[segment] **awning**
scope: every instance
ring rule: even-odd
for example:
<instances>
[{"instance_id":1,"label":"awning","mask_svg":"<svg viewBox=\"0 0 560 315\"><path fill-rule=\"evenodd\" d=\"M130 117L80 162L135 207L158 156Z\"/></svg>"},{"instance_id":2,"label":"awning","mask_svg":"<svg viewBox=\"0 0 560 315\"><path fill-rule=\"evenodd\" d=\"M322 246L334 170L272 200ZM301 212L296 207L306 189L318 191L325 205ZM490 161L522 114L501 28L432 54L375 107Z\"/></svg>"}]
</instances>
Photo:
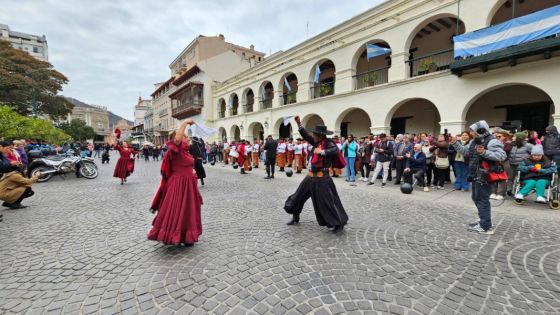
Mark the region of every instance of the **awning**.
<instances>
[{"instance_id":1,"label":"awning","mask_svg":"<svg viewBox=\"0 0 560 315\"><path fill-rule=\"evenodd\" d=\"M483 29L454 37L454 54L455 58L462 58L482 55L490 52L558 34L560 34L560 4L531 14L520 17Z\"/></svg>"}]
</instances>

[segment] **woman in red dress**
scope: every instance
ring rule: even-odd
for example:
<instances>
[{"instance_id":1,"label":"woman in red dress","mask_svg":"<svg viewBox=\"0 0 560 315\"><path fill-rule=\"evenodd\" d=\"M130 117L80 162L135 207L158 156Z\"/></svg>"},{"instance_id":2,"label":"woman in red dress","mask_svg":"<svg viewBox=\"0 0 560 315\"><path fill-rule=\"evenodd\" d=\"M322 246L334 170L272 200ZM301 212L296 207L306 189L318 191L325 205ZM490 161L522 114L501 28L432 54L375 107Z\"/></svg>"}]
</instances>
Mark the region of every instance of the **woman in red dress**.
<instances>
[{"instance_id":1,"label":"woman in red dress","mask_svg":"<svg viewBox=\"0 0 560 315\"><path fill-rule=\"evenodd\" d=\"M122 147L117 141L115 147L119 152L120 156L115 167L113 177L121 178L121 186L127 181L127 177L133 173L134 167L134 157L137 153L134 148L130 147L126 141L122 141Z\"/></svg>"},{"instance_id":2,"label":"woman in red dress","mask_svg":"<svg viewBox=\"0 0 560 315\"><path fill-rule=\"evenodd\" d=\"M180 126L173 140L168 142L168 150L165 155L161 170L162 180L151 207L152 211L158 211L152 223L153 227L148 234L148 239L175 245L183 244L188 245L193 245L202 233L201 212L202 198L197 185L198 178L194 169L195 161L189 152L189 140L185 135L186 126L194 123L192 119L187 119Z\"/></svg>"}]
</instances>

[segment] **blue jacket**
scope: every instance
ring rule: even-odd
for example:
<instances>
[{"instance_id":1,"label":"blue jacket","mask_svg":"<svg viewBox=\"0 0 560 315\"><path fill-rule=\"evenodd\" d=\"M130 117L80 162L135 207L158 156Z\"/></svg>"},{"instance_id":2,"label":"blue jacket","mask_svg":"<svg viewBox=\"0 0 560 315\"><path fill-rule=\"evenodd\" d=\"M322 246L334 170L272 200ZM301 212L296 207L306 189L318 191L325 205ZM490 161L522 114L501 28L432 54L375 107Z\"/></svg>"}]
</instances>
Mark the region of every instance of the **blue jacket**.
<instances>
[{"instance_id":1,"label":"blue jacket","mask_svg":"<svg viewBox=\"0 0 560 315\"><path fill-rule=\"evenodd\" d=\"M422 170L426 171L426 155L422 152L412 152L410 158L406 159L406 168L409 168L414 171L417 170Z\"/></svg>"},{"instance_id":2,"label":"blue jacket","mask_svg":"<svg viewBox=\"0 0 560 315\"><path fill-rule=\"evenodd\" d=\"M358 146L356 142L357 141L353 141L348 144L349 145L344 144L342 148L342 152L344 152L344 156L347 157L352 158L356 158L357 156Z\"/></svg>"}]
</instances>

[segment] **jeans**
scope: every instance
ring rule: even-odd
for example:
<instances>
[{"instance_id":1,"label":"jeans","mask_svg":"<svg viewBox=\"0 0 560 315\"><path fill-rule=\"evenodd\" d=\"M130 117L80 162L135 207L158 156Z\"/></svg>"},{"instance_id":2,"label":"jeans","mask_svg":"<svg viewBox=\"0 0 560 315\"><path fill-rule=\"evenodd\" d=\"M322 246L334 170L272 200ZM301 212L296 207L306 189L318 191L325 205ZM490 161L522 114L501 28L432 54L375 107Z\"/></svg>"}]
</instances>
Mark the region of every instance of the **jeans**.
<instances>
[{"instance_id":1,"label":"jeans","mask_svg":"<svg viewBox=\"0 0 560 315\"><path fill-rule=\"evenodd\" d=\"M361 177L368 179L370 175L371 168L369 164L369 162L363 161L360 162L360 167Z\"/></svg>"},{"instance_id":2,"label":"jeans","mask_svg":"<svg viewBox=\"0 0 560 315\"><path fill-rule=\"evenodd\" d=\"M469 186L468 181L467 181L469 169L467 164L459 161L454 163L454 170L456 170L457 176L456 174L456 179L454 185L455 189L459 190L461 189L468 190Z\"/></svg>"},{"instance_id":3,"label":"jeans","mask_svg":"<svg viewBox=\"0 0 560 315\"><path fill-rule=\"evenodd\" d=\"M424 179L424 175L425 171L422 169L412 169L408 172L405 171L403 176L404 176L406 182L412 185L413 183L413 177L415 178L422 187L427 187L426 183Z\"/></svg>"},{"instance_id":4,"label":"jeans","mask_svg":"<svg viewBox=\"0 0 560 315\"><path fill-rule=\"evenodd\" d=\"M518 165L510 164L509 168L507 170L508 179L507 184L507 191L511 192L516 188L514 187L513 187L515 179L516 179L518 170Z\"/></svg>"},{"instance_id":5,"label":"jeans","mask_svg":"<svg viewBox=\"0 0 560 315\"><path fill-rule=\"evenodd\" d=\"M427 184L429 187L432 183L432 176L434 173L434 168L435 170L434 163L432 162L428 163L425 165L427 166L426 171Z\"/></svg>"},{"instance_id":6,"label":"jeans","mask_svg":"<svg viewBox=\"0 0 560 315\"><path fill-rule=\"evenodd\" d=\"M97 157L101 158L101 150L96 150L95 153L94 158Z\"/></svg>"},{"instance_id":7,"label":"jeans","mask_svg":"<svg viewBox=\"0 0 560 315\"><path fill-rule=\"evenodd\" d=\"M478 210L479 222L481 227L486 230L492 227L491 216L491 206L489 198L491 193L492 187L489 183L482 183L475 180L472 184L472 192L471 196Z\"/></svg>"},{"instance_id":8,"label":"jeans","mask_svg":"<svg viewBox=\"0 0 560 315\"><path fill-rule=\"evenodd\" d=\"M396 176L395 183L400 183L401 181L406 164L406 158L400 160L396 158L395 164L396 172Z\"/></svg>"},{"instance_id":9,"label":"jeans","mask_svg":"<svg viewBox=\"0 0 560 315\"><path fill-rule=\"evenodd\" d=\"M548 179L540 179L536 180L532 179L528 179L523 181L523 188L518 192L524 196L526 196L535 188L537 197L545 197L545 193L546 187L550 184L550 180Z\"/></svg>"},{"instance_id":10,"label":"jeans","mask_svg":"<svg viewBox=\"0 0 560 315\"><path fill-rule=\"evenodd\" d=\"M346 163L346 177L349 181L354 182L355 180L355 162L356 158L354 157L345 157Z\"/></svg>"}]
</instances>

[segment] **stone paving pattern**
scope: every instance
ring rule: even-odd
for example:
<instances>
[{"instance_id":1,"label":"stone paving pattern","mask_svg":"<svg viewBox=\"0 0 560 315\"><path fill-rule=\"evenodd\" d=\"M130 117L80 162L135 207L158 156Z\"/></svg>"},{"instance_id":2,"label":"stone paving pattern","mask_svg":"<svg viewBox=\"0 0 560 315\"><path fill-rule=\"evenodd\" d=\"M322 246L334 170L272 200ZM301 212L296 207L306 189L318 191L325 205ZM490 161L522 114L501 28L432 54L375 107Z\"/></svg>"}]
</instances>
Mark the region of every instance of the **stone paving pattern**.
<instances>
[{"instance_id":1,"label":"stone paving pattern","mask_svg":"<svg viewBox=\"0 0 560 315\"><path fill-rule=\"evenodd\" d=\"M96 180L58 178L35 186L36 194L23 210L4 210L4 222L0 224L0 314L139 314L343 314L560 314L560 213L542 208L511 211L501 206L494 215L497 232L493 237L466 232L466 223L475 220L474 209L466 193L436 200L437 193L402 195L393 187L350 187L341 179L336 180L342 200L351 219L343 233L335 235L316 224L310 201L306 206L299 226L288 227L284 224L290 217L281 209L285 198L294 191L303 175L288 178L280 172L274 181L264 180L262 168L242 177L230 167L207 166L207 185L201 188L204 199L203 214L204 233L198 245L188 248L163 245L146 239L153 215L147 210L159 181L159 163L138 161L135 173L123 187L111 176L116 156L112 154L112 165L99 165L100 175Z\"/></svg>"}]
</instances>

